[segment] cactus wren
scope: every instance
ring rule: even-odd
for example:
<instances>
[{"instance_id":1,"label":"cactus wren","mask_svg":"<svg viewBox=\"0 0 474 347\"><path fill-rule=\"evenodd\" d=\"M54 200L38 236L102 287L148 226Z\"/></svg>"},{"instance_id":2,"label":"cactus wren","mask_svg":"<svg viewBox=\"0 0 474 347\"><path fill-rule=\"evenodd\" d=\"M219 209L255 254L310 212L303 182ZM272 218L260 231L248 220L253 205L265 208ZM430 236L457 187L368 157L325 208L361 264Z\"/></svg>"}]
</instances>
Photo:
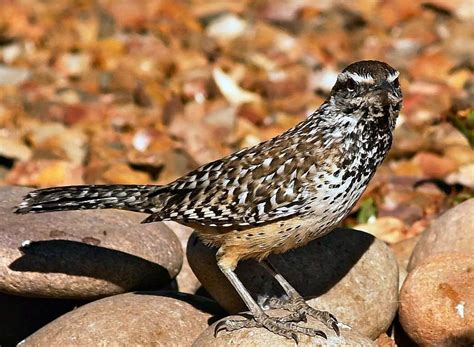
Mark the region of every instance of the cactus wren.
<instances>
[{"instance_id":1,"label":"cactus wren","mask_svg":"<svg viewBox=\"0 0 474 347\"><path fill-rule=\"evenodd\" d=\"M215 330L232 330L248 327L264 327L273 332L297 340L296 333L325 336L324 332L296 324L307 314L315 316L339 333L336 319L330 313L316 310L308 306L296 291L265 259L272 253L282 253L329 233L350 211L390 149L393 129L401 106L402 98L397 71L385 63L376 61L361 61L349 65L339 74L327 100L305 120L282 134L253 147L247 148L201 167L167 185L93 185L47 188L33 191L26 196L15 213L27 213L87 209L112 208L150 213L143 223L171 220L194 228L203 242L210 246L218 247L217 264L248 307L253 317L246 321L222 321ZM289 296L288 307L295 312L285 317L269 317L255 301L234 273L238 261L249 258L258 259L280 284Z\"/></svg>"}]
</instances>

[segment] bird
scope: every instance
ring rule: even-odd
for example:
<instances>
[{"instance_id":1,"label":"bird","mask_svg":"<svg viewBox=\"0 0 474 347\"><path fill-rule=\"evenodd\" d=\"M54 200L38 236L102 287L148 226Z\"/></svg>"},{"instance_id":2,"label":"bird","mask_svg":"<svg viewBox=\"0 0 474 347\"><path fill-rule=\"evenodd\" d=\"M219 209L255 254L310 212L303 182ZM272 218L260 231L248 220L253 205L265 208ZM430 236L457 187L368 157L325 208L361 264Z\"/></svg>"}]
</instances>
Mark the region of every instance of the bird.
<instances>
[{"instance_id":1,"label":"bird","mask_svg":"<svg viewBox=\"0 0 474 347\"><path fill-rule=\"evenodd\" d=\"M276 334L298 341L298 334L327 337L323 331L298 324L308 315L314 316L339 335L338 321L331 313L311 308L303 298L267 259L270 254L284 253L329 233L346 217L362 194L392 145L393 133L402 104L402 93L399 81L399 72L383 61L365 60L352 63L340 72L327 98L320 107L295 126L268 141L238 151L223 158L204 165L166 185L84 185L46 188L30 191L14 212L21 214L84 209L120 209L150 214L143 222L173 221L194 228L199 238L208 246L217 248L216 259L219 268L248 307L250 314L247 320L223 320L215 327L215 333L253 327L262 327ZM272 317L256 302L235 273L238 262L245 259L255 259L264 266L282 287L288 296L286 304L274 300L275 305L287 309L292 313L282 317Z\"/></svg>"}]
</instances>

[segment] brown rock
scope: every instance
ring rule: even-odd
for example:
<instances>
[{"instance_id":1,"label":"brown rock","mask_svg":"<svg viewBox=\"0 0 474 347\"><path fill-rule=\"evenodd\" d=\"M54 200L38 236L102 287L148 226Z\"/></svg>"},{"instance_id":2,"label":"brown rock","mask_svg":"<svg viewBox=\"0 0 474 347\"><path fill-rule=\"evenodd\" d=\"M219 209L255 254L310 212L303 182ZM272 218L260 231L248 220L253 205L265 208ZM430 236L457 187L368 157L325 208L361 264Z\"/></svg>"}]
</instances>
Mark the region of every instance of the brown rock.
<instances>
[{"instance_id":1,"label":"brown rock","mask_svg":"<svg viewBox=\"0 0 474 347\"><path fill-rule=\"evenodd\" d=\"M288 281L306 298L312 298L307 303L318 309L330 311L342 322L351 326L364 335L375 338L388 328L397 310L398 290L398 266L394 255L384 243L363 232L349 229L337 229L326 236L311 242L306 246L281 255L270 256L271 261ZM189 241L187 251L188 259L192 268L204 287L217 302L230 313L246 310L245 306L233 288L218 269L215 259L215 250L205 247L194 234ZM235 272L257 301L262 302L269 297L282 295L283 291L264 269L254 261L242 261Z\"/></svg>"},{"instance_id":2,"label":"brown rock","mask_svg":"<svg viewBox=\"0 0 474 347\"><path fill-rule=\"evenodd\" d=\"M412 271L417 266L429 257L446 252L457 252L471 254L474 248L474 199L470 199L447 211L431 223L431 224L422 234L414 249L408 265L408 271Z\"/></svg>"},{"instance_id":3,"label":"brown rock","mask_svg":"<svg viewBox=\"0 0 474 347\"><path fill-rule=\"evenodd\" d=\"M400 268L406 269L413 251L420 237L419 234L415 236L390 245L388 246L391 248L395 255Z\"/></svg>"},{"instance_id":4,"label":"brown rock","mask_svg":"<svg viewBox=\"0 0 474 347\"><path fill-rule=\"evenodd\" d=\"M396 347L396 344L394 340L385 333L383 333L374 341L377 347Z\"/></svg>"},{"instance_id":5,"label":"brown rock","mask_svg":"<svg viewBox=\"0 0 474 347\"><path fill-rule=\"evenodd\" d=\"M421 152L416 155L415 160L420 166L423 172L423 174L429 177L440 178L444 177L450 173L455 171L458 166L454 161L446 157L442 157L432 153L425 152Z\"/></svg>"},{"instance_id":6,"label":"brown rock","mask_svg":"<svg viewBox=\"0 0 474 347\"><path fill-rule=\"evenodd\" d=\"M400 321L404 329L411 338L420 345L439 346L468 346L474 343L474 256L460 253L451 253L436 256L417 266L407 277L400 294Z\"/></svg>"},{"instance_id":7,"label":"brown rock","mask_svg":"<svg viewBox=\"0 0 474 347\"><path fill-rule=\"evenodd\" d=\"M21 346L101 346L115 345L128 346L146 346L190 346L196 338L208 325L211 314L205 311L213 311L212 301L200 297L176 293L158 292L137 292L114 296L93 302L60 317L36 332L21 343Z\"/></svg>"},{"instance_id":8,"label":"brown rock","mask_svg":"<svg viewBox=\"0 0 474 347\"><path fill-rule=\"evenodd\" d=\"M273 333L263 328L259 328L243 329L231 332L224 331L220 331L215 338L214 333L216 322L203 332L194 342L193 347L217 346L245 346L252 347L295 346L295 342L282 336ZM308 323L298 323L302 326L306 326L321 330L325 332L328 338L327 340L320 337L314 337L298 334L298 346L353 346L357 345L362 346L375 346L374 342L354 330L346 329L341 329L341 336L337 337L334 332L312 317L308 317ZM269 316L282 316L289 313L282 310L268 310ZM223 319L242 319L242 316L231 316Z\"/></svg>"},{"instance_id":9,"label":"brown rock","mask_svg":"<svg viewBox=\"0 0 474 347\"><path fill-rule=\"evenodd\" d=\"M179 241L169 228L162 224L140 225L143 215L114 210L59 212L39 214L17 215L13 213L13 208L30 189L25 188L11 187L0 187L0 195L2 199L0 207L0 291L11 294L38 297L81 299L89 299L121 293L132 290L160 288L176 276L182 265L182 252Z\"/></svg>"},{"instance_id":10,"label":"brown rock","mask_svg":"<svg viewBox=\"0 0 474 347\"><path fill-rule=\"evenodd\" d=\"M190 266L186 254L183 259L183 264L181 270L177 276L176 279L179 291L183 293L195 294L201 286L201 284L195 275ZM193 229L179 224L174 222L165 222L166 225L170 227L177 236L180 242L184 252L186 253L186 249L189 238L193 231Z\"/></svg>"}]
</instances>

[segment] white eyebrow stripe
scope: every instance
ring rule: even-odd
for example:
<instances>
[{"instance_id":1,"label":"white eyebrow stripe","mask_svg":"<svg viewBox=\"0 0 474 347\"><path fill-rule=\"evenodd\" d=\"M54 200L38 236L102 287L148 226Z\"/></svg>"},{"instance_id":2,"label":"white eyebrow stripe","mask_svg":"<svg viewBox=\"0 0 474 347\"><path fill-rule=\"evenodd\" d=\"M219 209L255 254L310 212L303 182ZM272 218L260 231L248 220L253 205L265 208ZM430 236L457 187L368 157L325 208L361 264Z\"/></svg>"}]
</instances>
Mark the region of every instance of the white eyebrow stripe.
<instances>
[{"instance_id":1,"label":"white eyebrow stripe","mask_svg":"<svg viewBox=\"0 0 474 347\"><path fill-rule=\"evenodd\" d=\"M374 83L374 80L372 76L368 75L360 75L356 73L346 72L343 74L345 75L353 80L358 83Z\"/></svg>"},{"instance_id":2,"label":"white eyebrow stripe","mask_svg":"<svg viewBox=\"0 0 474 347\"><path fill-rule=\"evenodd\" d=\"M387 81L390 82L392 82L396 80L399 76L399 72L397 70L396 72L391 74L387 77Z\"/></svg>"}]
</instances>

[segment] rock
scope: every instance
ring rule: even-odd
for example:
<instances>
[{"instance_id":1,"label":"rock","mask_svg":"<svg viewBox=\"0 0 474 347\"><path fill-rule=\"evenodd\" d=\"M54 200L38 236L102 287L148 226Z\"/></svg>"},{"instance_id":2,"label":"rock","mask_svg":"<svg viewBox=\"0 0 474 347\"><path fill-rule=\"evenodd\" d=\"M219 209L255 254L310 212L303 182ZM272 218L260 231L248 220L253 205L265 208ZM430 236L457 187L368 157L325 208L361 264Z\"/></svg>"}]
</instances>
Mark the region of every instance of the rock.
<instances>
[{"instance_id":1,"label":"rock","mask_svg":"<svg viewBox=\"0 0 474 347\"><path fill-rule=\"evenodd\" d=\"M413 251L420 237L421 236L417 235L416 236L406 239L390 245L388 246L391 248L395 255L400 268L406 269Z\"/></svg>"},{"instance_id":2,"label":"rock","mask_svg":"<svg viewBox=\"0 0 474 347\"><path fill-rule=\"evenodd\" d=\"M433 346L466 346L474 344L474 256L460 253L446 253L431 258L416 267L407 277L400 294L400 321L404 329L411 338L420 345Z\"/></svg>"},{"instance_id":3,"label":"rock","mask_svg":"<svg viewBox=\"0 0 474 347\"><path fill-rule=\"evenodd\" d=\"M195 275L190 266L186 254L183 260L183 264L181 270L177 276L176 279L179 291L183 293L195 294L201 286L201 284ZM179 224L174 222L164 222L177 236L185 253L186 253L186 249L189 238L193 231L193 229Z\"/></svg>"},{"instance_id":4,"label":"rock","mask_svg":"<svg viewBox=\"0 0 474 347\"><path fill-rule=\"evenodd\" d=\"M355 226L356 229L363 231L375 236L379 239L384 241L388 243L395 243L402 239L406 233L407 227L403 221L394 217L386 216L377 218L372 222L364 224L359 224Z\"/></svg>"},{"instance_id":5,"label":"rock","mask_svg":"<svg viewBox=\"0 0 474 347\"><path fill-rule=\"evenodd\" d=\"M114 345L133 346L138 345L147 346L190 346L200 333L208 327L208 321L212 315L205 310L213 312L213 303L206 299L194 296L177 293L155 291L157 292L144 292L128 293L107 298L92 302L62 316L39 330L22 342L20 346L103 346Z\"/></svg>"},{"instance_id":6,"label":"rock","mask_svg":"<svg viewBox=\"0 0 474 347\"><path fill-rule=\"evenodd\" d=\"M474 248L474 199L469 199L446 212L431 223L431 224L422 234L414 249L408 265L409 272L429 257L446 252L457 252L471 254Z\"/></svg>"},{"instance_id":7,"label":"rock","mask_svg":"<svg viewBox=\"0 0 474 347\"><path fill-rule=\"evenodd\" d=\"M22 340L53 320L79 306L83 305L86 301L55 299L30 298L0 293L0 346L14 346Z\"/></svg>"},{"instance_id":8,"label":"rock","mask_svg":"<svg viewBox=\"0 0 474 347\"><path fill-rule=\"evenodd\" d=\"M182 251L179 241L172 231L163 224L141 225L144 215L112 210L59 212L39 214L17 215L13 213L13 208L30 189L15 187L0 187L1 204L0 211L0 292L24 296L78 299L91 299L139 289L157 289L169 283L178 273L182 264Z\"/></svg>"},{"instance_id":9,"label":"rock","mask_svg":"<svg viewBox=\"0 0 474 347\"><path fill-rule=\"evenodd\" d=\"M219 346L245 346L252 347L295 346L295 342L282 336L273 333L263 328L259 328L243 329L231 332L224 331L220 331L215 338L214 333L216 322L203 332L195 341L192 347ZM314 337L298 334L299 346L346 346L376 346L372 341L354 330L346 329L341 329L341 336L337 337L334 332L312 317L308 317L308 323L299 323L299 325L315 328L324 331L329 339L326 340L320 337ZM281 310L268 310L270 316L280 316L287 315L288 312ZM223 319L242 319L242 316L231 316Z\"/></svg>"},{"instance_id":10,"label":"rock","mask_svg":"<svg viewBox=\"0 0 474 347\"><path fill-rule=\"evenodd\" d=\"M376 346L379 347L396 347L395 341L385 333L383 333L374 341Z\"/></svg>"},{"instance_id":11,"label":"rock","mask_svg":"<svg viewBox=\"0 0 474 347\"><path fill-rule=\"evenodd\" d=\"M388 328L397 310L398 290L398 266L392 251L382 242L363 232L349 229L337 229L329 234L306 245L285 254L271 256L270 260L288 281L306 298L312 298L307 302L317 309L330 311L342 322L351 326L361 333L374 339ZM188 259L193 270L203 286L216 301L231 314L247 309L236 292L217 267L215 259L215 250L205 247L194 234L189 240L187 251ZM243 283L257 301L262 302L269 297L282 295L283 291L264 269L253 260L240 262L236 272Z\"/></svg>"},{"instance_id":12,"label":"rock","mask_svg":"<svg viewBox=\"0 0 474 347\"><path fill-rule=\"evenodd\" d=\"M0 65L0 86L9 85L17 85L22 83L29 79L31 75L31 71L27 69L10 67L4 65Z\"/></svg>"},{"instance_id":13,"label":"rock","mask_svg":"<svg viewBox=\"0 0 474 347\"><path fill-rule=\"evenodd\" d=\"M19 140L6 137L0 136L0 156L13 159L17 159L25 161L31 158L32 154L31 149Z\"/></svg>"}]
</instances>

